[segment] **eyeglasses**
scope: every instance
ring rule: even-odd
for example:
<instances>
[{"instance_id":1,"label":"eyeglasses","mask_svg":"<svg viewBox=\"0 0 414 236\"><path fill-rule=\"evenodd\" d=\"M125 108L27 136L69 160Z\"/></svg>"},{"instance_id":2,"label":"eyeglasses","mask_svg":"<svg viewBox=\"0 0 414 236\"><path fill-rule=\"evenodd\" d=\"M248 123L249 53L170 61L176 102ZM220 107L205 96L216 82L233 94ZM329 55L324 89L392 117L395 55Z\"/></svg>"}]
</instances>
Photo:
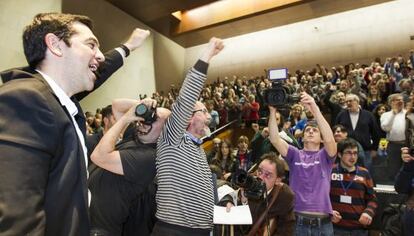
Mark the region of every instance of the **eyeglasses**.
<instances>
[{"instance_id":1,"label":"eyeglasses","mask_svg":"<svg viewBox=\"0 0 414 236\"><path fill-rule=\"evenodd\" d=\"M357 156L358 154L358 152L357 151L351 152L353 151L346 151L342 153L345 155L350 155Z\"/></svg>"},{"instance_id":2,"label":"eyeglasses","mask_svg":"<svg viewBox=\"0 0 414 236\"><path fill-rule=\"evenodd\" d=\"M273 173L270 172L263 169L259 167L257 171L258 176L262 176L263 174L264 178L269 179L273 177Z\"/></svg>"},{"instance_id":3,"label":"eyeglasses","mask_svg":"<svg viewBox=\"0 0 414 236\"><path fill-rule=\"evenodd\" d=\"M200 111L204 113L205 114L209 113L207 109L205 108L201 109L195 110L193 112L194 115L196 112L200 112Z\"/></svg>"}]
</instances>

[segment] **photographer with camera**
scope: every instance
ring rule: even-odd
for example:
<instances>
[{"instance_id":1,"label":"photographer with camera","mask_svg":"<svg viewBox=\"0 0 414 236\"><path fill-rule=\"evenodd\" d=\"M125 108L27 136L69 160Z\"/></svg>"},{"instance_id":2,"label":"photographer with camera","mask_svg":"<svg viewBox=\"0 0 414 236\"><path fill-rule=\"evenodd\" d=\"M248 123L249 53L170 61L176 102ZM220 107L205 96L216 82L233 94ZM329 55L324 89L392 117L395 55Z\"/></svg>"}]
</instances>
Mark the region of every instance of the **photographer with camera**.
<instances>
[{"instance_id":1,"label":"photographer with camera","mask_svg":"<svg viewBox=\"0 0 414 236\"><path fill-rule=\"evenodd\" d=\"M241 227L243 232L249 232L247 235L251 236L256 235L265 236L269 235L274 236L287 236L294 235L295 216L293 211L294 195L290 187L282 182L285 174L285 166L283 161L274 153L269 153L262 156L255 177L250 176L245 173L236 172L233 176L233 184L241 187L240 196L241 194L240 203L245 205L248 204L252 215L253 225L247 228ZM265 188L262 187L264 183Z\"/></svg>"},{"instance_id":2,"label":"photographer with camera","mask_svg":"<svg viewBox=\"0 0 414 236\"><path fill-rule=\"evenodd\" d=\"M295 203L294 210L296 214L296 235L333 235L333 227L330 217L333 213L329 195L330 187L330 176L337 152L337 148L333 134L328 123L323 116L313 98L305 92L301 92L301 102L314 116L316 122L308 122L304 129L304 135L303 137L304 147L302 151L290 145L280 137L278 127L275 119L276 107L269 106L270 113L269 120L269 138L271 142L288 163L290 172L289 175L290 186L295 194ZM321 148L322 140L324 146Z\"/></svg>"},{"instance_id":3,"label":"photographer with camera","mask_svg":"<svg viewBox=\"0 0 414 236\"><path fill-rule=\"evenodd\" d=\"M90 207L91 229L91 235L136 235L139 231L139 235L150 235L155 222L155 196L156 186L153 181L156 173L155 165L156 143L166 120L170 113L168 109L156 107L156 101L152 99L145 99L139 102L131 99L118 99L113 101L113 112L117 121L104 135L92 153L91 158L95 165L91 165L89 169L89 186L92 196ZM133 135L125 135L121 142L117 143L119 136L131 123L135 124Z\"/></svg>"}]
</instances>

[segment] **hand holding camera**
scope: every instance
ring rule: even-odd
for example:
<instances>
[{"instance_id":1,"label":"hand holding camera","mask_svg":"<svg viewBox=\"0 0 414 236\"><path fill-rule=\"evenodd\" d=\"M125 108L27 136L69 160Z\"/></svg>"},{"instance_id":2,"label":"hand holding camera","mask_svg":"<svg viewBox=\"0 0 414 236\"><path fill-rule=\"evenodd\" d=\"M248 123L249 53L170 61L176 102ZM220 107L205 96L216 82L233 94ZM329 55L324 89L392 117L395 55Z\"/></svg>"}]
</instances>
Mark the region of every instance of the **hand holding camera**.
<instances>
[{"instance_id":1,"label":"hand holding camera","mask_svg":"<svg viewBox=\"0 0 414 236\"><path fill-rule=\"evenodd\" d=\"M135 107L135 114L138 118L139 117L143 118L143 120L139 122L149 125L156 121L157 117L156 110L157 103L155 100L151 99L145 99L141 101L143 102L139 104Z\"/></svg>"}]
</instances>

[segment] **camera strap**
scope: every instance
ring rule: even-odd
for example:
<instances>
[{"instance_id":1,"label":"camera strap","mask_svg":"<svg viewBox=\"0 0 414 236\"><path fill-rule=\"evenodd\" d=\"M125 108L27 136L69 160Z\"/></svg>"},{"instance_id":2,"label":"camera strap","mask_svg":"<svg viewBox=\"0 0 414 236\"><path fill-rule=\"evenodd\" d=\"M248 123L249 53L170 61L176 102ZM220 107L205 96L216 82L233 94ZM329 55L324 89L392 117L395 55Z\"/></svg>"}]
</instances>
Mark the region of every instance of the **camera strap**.
<instances>
[{"instance_id":1,"label":"camera strap","mask_svg":"<svg viewBox=\"0 0 414 236\"><path fill-rule=\"evenodd\" d=\"M271 208L275 202L283 185L276 185L274 191L275 191L273 195L269 205L261 215L259 218L252 227L247 236L255 236L259 230L263 222L266 218L266 216ZM270 227L273 229L273 228L276 229L276 227ZM277 224L277 222L274 222L274 224ZM270 235L272 235L271 233L270 231ZM274 230L270 230L273 231L275 231Z\"/></svg>"}]
</instances>

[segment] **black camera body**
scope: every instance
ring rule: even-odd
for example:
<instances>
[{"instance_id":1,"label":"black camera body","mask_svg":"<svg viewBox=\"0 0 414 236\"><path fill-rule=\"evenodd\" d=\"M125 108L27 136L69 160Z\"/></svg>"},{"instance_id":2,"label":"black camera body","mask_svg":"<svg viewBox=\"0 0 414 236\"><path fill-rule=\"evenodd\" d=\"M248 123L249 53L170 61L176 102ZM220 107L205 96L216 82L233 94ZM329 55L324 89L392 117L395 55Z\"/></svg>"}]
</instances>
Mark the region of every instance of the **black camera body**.
<instances>
[{"instance_id":1,"label":"black camera body","mask_svg":"<svg viewBox=\"0 0 414 236\"><path fill-rule=\"evenodd\" d=\"M241 169L239 169L234 173L232 174L231 183L241 188L244 188L245 194L245 196L249 199L260 199L266 191L266 187L263 181L259 178L251 176L245 171Z\"/></svg>"},{"instance_id":2,"label":"black camera body","mask_svg":"<svg viewBox=\"0 0 414 236\"><path fill-rule=\"evenodd\" d=\"M300 96L298 94L294 94L287 86L285 86L283 82L287 79L287 71L286 67L281 69L270 69L268 77L272 82L272 87L264 91L264 100L266 104L279 108L284 108L288 107L293 104L298 102L300 100Z\"/></svg>"},{"instance_id":3,"label":"black camera body","mask_svg":"<svg viewBox=\"0 0 414 236\"><path fill-rule=\"evenodd\" d=\"M156 112L156 107L147 107L145 104L141 103L142 104L138 104L135 109L135 115L140 117L144 118L144 121L142 123L149 125L156 121L157 117Z\"/></svg>"},{"instance_id":4,"label":"black camera body","mask_svg":"<svg viewBox=\"0 0 414 236\"><path fill-rule=\"evenodd\" d=\"M298 102L300 100L300 96L291 92L289 88L285 86L282 82L276 81L278 82L272 82L272 88L270 88L264 91L264 99L266 104L279 108L286 107Z\"/></svg>"}]
</instances>

